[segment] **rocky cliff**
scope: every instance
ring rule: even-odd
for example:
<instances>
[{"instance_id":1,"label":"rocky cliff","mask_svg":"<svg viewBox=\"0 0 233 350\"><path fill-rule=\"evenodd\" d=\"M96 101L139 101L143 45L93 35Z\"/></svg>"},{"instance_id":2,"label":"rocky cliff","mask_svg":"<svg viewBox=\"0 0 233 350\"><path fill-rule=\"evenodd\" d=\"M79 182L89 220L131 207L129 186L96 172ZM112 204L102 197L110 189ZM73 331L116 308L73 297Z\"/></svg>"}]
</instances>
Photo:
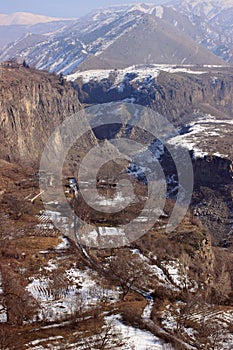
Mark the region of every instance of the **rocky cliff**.
<instances>
[{"instance_id":1,"label":"rocky cliff","mask_svg":"<svg viewBox=\"0 0 233 350\"><path fill-rule=\"evenodd\" d=\"M0 126L1 158L12 162L19 161L25 164L34 164L38 162L44 146L50 135L53 131L66 117L71 115L81 109L81 105L78 100L77 94L63 78L49 73L28 68L11 62L1 65L0 86Z\"/></svg>"},{"instance_id":2,"label":"rocky cliff","mask_svg":"<svg viewBox=\"0 0 233 350\"><path fill-rule=\"evenodd\" d=\"M214 156L206 156L203 158L195 159L193 163L195 180L195 186L193 198L194 215L199 217L201 220L210 231L215 242L225 246L231 244L233 236L232 224L233 212L233 181L232 162L230 159L226 159Z\"/></svg>"},{"instance_id":3,"label":"rocky cliff","mask_svg":"<svg viewBox=\"0 0 233 350\"><path fill-rule=\"evenodd\" d=\"M74 82L74 87L78 90L80 101L84 103L99 103L131 99L135 102L144 105L149 105L157 111L171 120L181 123L185 121L195 110L220 116L229 116L231 114L233 107L232 103L233 99L233 72L231 68L220 68L196 67L190 75L188 72L183 72L178 69L171 73L161 70L155 79L151 73L141 79L134 70L125 73L121 80L119 77L123 73L118 71L109 71L109 76L103 79L95 78L87 82L83 81L81 76Z\"/></svg>"},{"instance_id":4,"label":"rocky cliff","mask_svg":"<svg viewBox=\"0 0 233 350\"><path fill-rule=\"evenodd\" d=\"M206 156L203 158L199 158L195 160L194 165L194 172L197 185L207 185L211 186L211 184L216 186L222 186L227 185L232 183L233 175L233 165L231 160L225 159L215 156Z\"/></svg>"}]
</instances>

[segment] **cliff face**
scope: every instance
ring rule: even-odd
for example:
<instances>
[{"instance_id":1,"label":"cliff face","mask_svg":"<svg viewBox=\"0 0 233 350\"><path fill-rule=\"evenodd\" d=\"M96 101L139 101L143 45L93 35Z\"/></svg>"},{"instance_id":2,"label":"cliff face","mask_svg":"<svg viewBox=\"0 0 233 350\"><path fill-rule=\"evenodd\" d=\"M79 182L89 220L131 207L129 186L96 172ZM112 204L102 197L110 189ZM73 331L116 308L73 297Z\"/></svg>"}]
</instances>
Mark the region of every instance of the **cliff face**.
<instances>
[{"instance_id":1,"label":"cliff face","mask_svg":"<svg viewBox=\"0 0 233 350\"><path fill-rule=\"evenodd\" d=\"M215 156L206 156L203 158L199 158L195 160L194 165L194 172L196 183L197 184L212 186L219 186L232 184L233 180L233 164L231 160L225 159Z\"/></svg>"},{"instance_id":2,"label":"cliff face","mask_svg":"<svg viewBox=\"0 0 233 350\"><path fill-rule=\"evenodd\" d=\"M233 233L232 227L233 209L233 174L232 161L228 159L224 159L216 156L207 156L203 158L195 159L193 163L194 170L195 186L193 197L193 201L194 215L199 217L202 222L210 231L216 242L226 246L232 243Z\"/></svg>"},{"instance_id":3,"label":"cliff face","mask_svg":"<svg viewBox=\"0 0 233 350\"><path fill-rule=\"evenodd\" d=\"M172 73L161 71L156 79L137 80L136 75L132 73L127 74L121 83L116 83L117 72L110 72L109 77L99 81L95 79L83 84L82 78L73 83L79 93L80 101L86 103L99 103L117 101L132 98L137 103L144 105L149 105L166 117L174 122L182 123L194 110L198 110L204 113L209 113L215 115L224 116L231 114L233 107L233 72L231 68L205 68L199 68L202 74Z\"/></svg>"},{"instance_id":4,"label":"cliff face","mask_svg":"<svg viewBox=\"0 0 233 350\"><path fill-rule=\"evenodd\" d=\"M174 120L178 119L182 121L182 118L193 112L195 109L199 109L201 112L220 115L228 115L232 110L232 103L233 91L232 87L233 77L233 73L230 69L225 72L210 72L199 75L169 74L164 72L159 76L158 83L161 84L160 91L155 96L155 100L153 104L157 110L161 105L161 113L165 113L169 118L169 114Z\"/></svg>"},{"instance_id":5,"label":"cliff face","mask_svg":"<svg viewBox=\"0 0 233 350\"><path fill-rule=\"evenodd\" d=\"M0 79L0 128L1 158L13 162L20 162L26 164L37 164L45 144L53 130L67 117L80 110L81 106L76 93L61 77L44 72L26 68L21 65L11 64L2 65Z\"/></svg>"}]
</instances>

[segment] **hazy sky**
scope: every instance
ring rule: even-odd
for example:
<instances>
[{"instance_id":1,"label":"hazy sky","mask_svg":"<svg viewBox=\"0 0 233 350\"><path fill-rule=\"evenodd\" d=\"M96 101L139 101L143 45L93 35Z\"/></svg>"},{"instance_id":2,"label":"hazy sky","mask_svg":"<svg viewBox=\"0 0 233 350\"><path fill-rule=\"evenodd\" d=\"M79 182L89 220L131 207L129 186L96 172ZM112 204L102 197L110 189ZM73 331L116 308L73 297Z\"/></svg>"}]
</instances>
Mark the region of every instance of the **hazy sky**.
<instances>
[{"instance_id":1,"label":"hazy sky","mask_svg":"<svg viewBox=\"0 0 233 350\"><path fill-rule=\"evenodd\" d=\"M106 7L110 5L120 4L143 3L141 2L156 3L154 4L168 2L164 0L150 0L146 1L140 0L139 1L135 0L78 0L0 0L0 13L5 13L7 14L15 12L29 12L41 14L50 16L59 17L70 17L74 18L79 17L89 12L93 9L101 7Z\"/></svg>"}]
</instances>

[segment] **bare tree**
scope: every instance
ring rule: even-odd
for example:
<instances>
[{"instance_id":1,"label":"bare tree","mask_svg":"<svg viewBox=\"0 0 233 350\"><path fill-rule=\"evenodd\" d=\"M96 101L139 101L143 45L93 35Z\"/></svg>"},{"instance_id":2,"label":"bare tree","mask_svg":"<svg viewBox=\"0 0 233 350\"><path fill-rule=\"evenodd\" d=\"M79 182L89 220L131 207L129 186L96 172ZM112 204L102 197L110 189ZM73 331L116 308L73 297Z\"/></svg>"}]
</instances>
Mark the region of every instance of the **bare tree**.
<instances>
[{"instance_id":1,"label":"bare tree","mask_svg":"<svg viewBox=\"0 0 233 350\"><path fill-rule=\"evenodd\" d=\"M106 325L102 328L101 333L100 332L98 339L99 337L99 349L102 350L107 349L109 344L114 336L115 336L114 331L114 329L113 324L109 323L111 324Z\"/></svg>"},{"instance_id":2,"label":"bare tree","mask_svg":"<svg viewBox=\"0 0 233 350\"><path fill-rule=\"evenodd\" d=\"M58 272L60 271L56 270L56 273L51 276L50 277L48 285L48 289L55 300L59 300L60 298L66 296L69 291L70 285L71 287L71 283L69 280L64 274L63 272Z\"/></svg>"},{"instance_id":3,"label":"bare tree","mask_svg":"<svg viewBox=\"0 0 233 350\"><path fill-rule=\"evenodd\" d=\"M89 348L91 349L96 348L97 345L99 350L110 350L121 347L125 344L120 333L116 328L113 322L109 322L111 323L105 323L97 334L90 338L87 342L89 345L93 345L94 346Z\"/></svg>"},{"instance_id":4,"label":"bare tree","mask_svg":"<svg viewBox=\"0 0 233 350\"><path fill-rule=\"evenodd\" d=\"M9 234L8 232L4 232L3 228L2 230L1 228L0 235L0 252L3 256L5 250L9 244Z\"/></svg>"},{"instance_id":5,"label":"bare tree","mask_svg":"<svg viewBox=\"0 0 233 350\"><path fill-rule=\"evenodd\" d=\"M2 297L3 303L7 317L7 323L12 324L22 325L24 321L32 320L36 312L38 307L37 303L29 292L25 288L22 281L17 274L14 273L11 268L7 265L1 265L0 270L2 277L2 285L3 293Z\"/></svg>"},{"instance_id":6,"label":"bare tree","mask_svg":"<svg viewBox=\"0 0 233 350\"><path fill-rule=\"evenodd\" d=\"M201 350L222 350L223 346L223 344L222 344L226 338L228 332L227 331L223 326L219 324L216 320L207 318L204 314L203 316L200 323L198 331L196 335L196 339L198 342L198 348Z\"/></svg>"},{"instance_id":7,"label":"bare tree","mask_svg":"<svg viewBox=\"0 0 233 350\"><path fill-rule=\"evenodd\" d=\"M188 291L189 284L188 277L188 273L190 266L191 262L191 258L187 253L183 252L180 257L179 260L179 265L180 273L182 280L182 286L184 290Z\"/></svg>"},{"instance_id":8,"label":"bare tree","mask_svg":"<svg viewBox=\"0 0 233 350\"><path fill-rule=\"evenodd\" d=\"M129 252L124 250L120 250L117 256L113 259L111 261L109 268L109 273L116 281L116 282L120 284L122 291L122 300L125 300L125 298L132 288L133 286L139 288L143 283L146 274L145 267L142 261L136 256Z\"/></svg>"},{"instance_id":9,"label":"bare tree","mask_svg":"<svg viewBox=\"0 0 233 350\"><path fill-rule=\"evenodd\" d=\"M22 337L17 333L15 329L5 324L0 324L0 349L2 350L6 350L13 349L18 350L22 349L24 344L23 337Z\"/></svg>"},{"instance_id":10,"label":"bare tree","mask_svg":"<svg viewBox=\"0 0 233 350\"><path fill-rule=\"evenodd\" d=\"M231 276L229 271L227 271L226 264L225 265L224 261L217 271L216 278L213 287L213 291L216 302L220 305L227 299L232 290L231 281Z\"/></svg>"},{"instance_id":11,"label":"bare tree","mask_svg":"<svg viewBox=\"0 0 233 350\"><path fill-rule=\"evenodd\" d=\"M87 308L85 308L85 302L83 298L82 294L77 294L73 301L70 305L70 309L71 321L72 326L73 326L77 325L80 321L84 321L88 311L90 315L90 310L87 310Z\"/></svg>"}]
</instances>

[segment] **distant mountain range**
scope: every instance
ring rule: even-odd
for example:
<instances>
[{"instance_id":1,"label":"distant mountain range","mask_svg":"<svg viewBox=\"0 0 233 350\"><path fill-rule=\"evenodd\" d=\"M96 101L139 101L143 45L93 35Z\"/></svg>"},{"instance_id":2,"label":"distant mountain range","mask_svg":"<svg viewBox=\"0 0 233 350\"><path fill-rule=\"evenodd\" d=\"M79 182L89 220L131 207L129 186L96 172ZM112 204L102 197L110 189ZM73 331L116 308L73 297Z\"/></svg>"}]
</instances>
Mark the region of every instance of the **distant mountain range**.
<instances>
[{"instance_id":1,"label":"distant mountain range","mask_svg":"<svg viewBox=\"0 0 233 350\"><path fill-rule=\"evenodd\" d=\"M15 38L2 49L0 55L1 61L16 57L20 57L35 67L67 75L79 70L123 68L136 64L208 64L225 65L233 62L233 29L231 24L233 20L233 6L230 0L222 0L218 1L212 0L205 2L185 0L180 0L170 4L162 5L144 4L113 6L106 9L97 10L82 18L75 21L55 21L29 27L20 37ZM0 34L3 29L0 26Z\"/></svg>"},{"instance_id":2,"label":"distant mountain range","mask_svg":"<svg viewBox=\"0 0 233 350\"><path fill-rule=\"evenodd\" d=\"M15 41L22 40L28 35L42 35L50 33L48 32L53 32L62 28L67 25L73 21L72 19L64 19L33 14L31 13L19 12L7 15L5 14L0 14L0 50L11 43Z\"/></svg>"},{"instance_id":3,"label":"distant mountain range","mask_svg":"<svg viewBox=\"0 0 233 350\"><path fill-rule=\"evenodd\" d=\"M61 20L60 18L48 17L46 16L29 13L23 12L15 12L17 13L7 14L0 14L0 24L3 25L33 25L39 23L44 23L57 21Z\"/></svg>"}]
</instances>

